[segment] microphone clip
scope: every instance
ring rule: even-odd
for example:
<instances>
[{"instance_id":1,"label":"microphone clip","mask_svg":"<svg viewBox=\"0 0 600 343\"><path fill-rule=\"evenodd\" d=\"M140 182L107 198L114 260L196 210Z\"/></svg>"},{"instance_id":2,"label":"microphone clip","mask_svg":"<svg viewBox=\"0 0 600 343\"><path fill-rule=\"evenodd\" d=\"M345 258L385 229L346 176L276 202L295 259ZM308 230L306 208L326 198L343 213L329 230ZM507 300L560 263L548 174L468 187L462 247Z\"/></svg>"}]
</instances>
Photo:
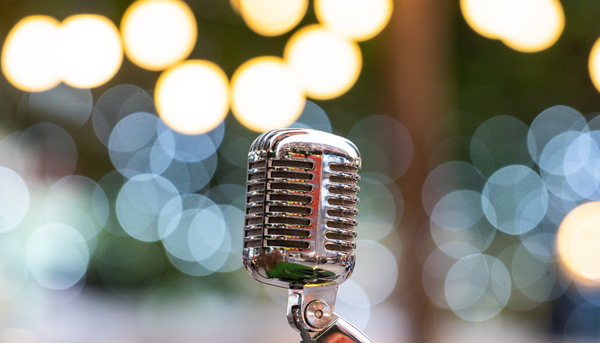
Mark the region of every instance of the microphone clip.
<instances>
[{"instance_id":1,"label":"microphone clip","mask_svg":"<svg viewBox=\"0 0 600 343\"><path fill-rule=\"evenodd\" d=\"M325 284L309 284L300 289L289 289L288 296L288 312L287 316L290 326L301 334L302 339L302 343L373 343L365 334L348 322L334 312L338 284L334 283L327 283Z\"/></svg>"}]
</instances>

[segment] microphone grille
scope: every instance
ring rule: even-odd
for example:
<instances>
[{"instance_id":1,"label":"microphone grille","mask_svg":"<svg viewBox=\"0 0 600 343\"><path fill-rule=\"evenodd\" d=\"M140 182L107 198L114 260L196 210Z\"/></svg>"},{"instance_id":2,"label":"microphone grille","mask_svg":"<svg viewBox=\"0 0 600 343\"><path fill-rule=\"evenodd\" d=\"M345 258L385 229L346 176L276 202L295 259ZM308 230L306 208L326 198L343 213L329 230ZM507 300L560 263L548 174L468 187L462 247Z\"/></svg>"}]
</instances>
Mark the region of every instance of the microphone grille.
<instances>
[{"instance_id":1,"label":"microphone grille","mask_svg":"<svg viewBox=\"0 0 600 343\"><path fill-rule=\"evenodd\" d=\"M283 129L267 132L258 137L250 148L248 164L243 262L248 272L259 281L282 287L308 283L331 282L341 283L351 274L355 264L354 244L357 211L360 155L356 147L349 141L339 136L308 129Z\"/></svg>"},{"instance_id":2,"label":"microphone grille","mask_svg":"<svg viewBox=\"0 0 600 343\"><path fill-rule=\"evenodd\" d=\"M246 232L245 248L258 247L262 246L263 233L266 229L265 246L284 248L307 250L311 248L310 241L306 240L312 233L308 230L314 220L311 216L314 212L313 208L315 187L314 183L318 181L314 173L315 163L308 160L267 159L249 163L249 167L247 187Z\"/></svg>"},{"instance_id":3,"label":"microphone grille","mask_svg":"<svg viewBox=\"0 0 600 343\"><path fill-rule=\"evenodd\" d=\"M356 206L358 202L357 194L359 190L357 183L360 179L355 166L340 164L329 164L328 178L326 187L328 192L326 196L327 202L327 208L326 213L328 217L326 221L327 230L325 235L328 240L325 244L325 248L328 250L344 252L352 252L355 247L353 241L356 236L354 229L357 224L355 217L358 213Z\"/></svg>"}]
</instances>

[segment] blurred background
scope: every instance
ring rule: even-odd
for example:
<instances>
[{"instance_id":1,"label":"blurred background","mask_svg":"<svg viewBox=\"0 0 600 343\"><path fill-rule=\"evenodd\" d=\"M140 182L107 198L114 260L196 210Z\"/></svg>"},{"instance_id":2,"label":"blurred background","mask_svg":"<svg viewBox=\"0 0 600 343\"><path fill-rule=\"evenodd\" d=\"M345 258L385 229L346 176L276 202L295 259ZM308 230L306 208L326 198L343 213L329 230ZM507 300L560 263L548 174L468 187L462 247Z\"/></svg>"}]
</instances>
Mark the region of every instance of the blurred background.
<instances>
[{"instance_id":1,"label":"blurred background","mask_svg":"<svg viewBox=\"0 0 600 343\"><path fill-rule=\"evenodd\" d=\"M150 0L146 1L0 0L1 75L0 80L0 343L119 342L298 342L301 337L286 324L287 291L255 282L242 267L247 155L250 144L261 132L284 127L312 128L344 136L356 143L363 157L355 273L339 289L336 311L378 342L597 342L600 338L600 122L600 46L600 2L588 0L286 0Z\"/></svg>"}]
</instances>

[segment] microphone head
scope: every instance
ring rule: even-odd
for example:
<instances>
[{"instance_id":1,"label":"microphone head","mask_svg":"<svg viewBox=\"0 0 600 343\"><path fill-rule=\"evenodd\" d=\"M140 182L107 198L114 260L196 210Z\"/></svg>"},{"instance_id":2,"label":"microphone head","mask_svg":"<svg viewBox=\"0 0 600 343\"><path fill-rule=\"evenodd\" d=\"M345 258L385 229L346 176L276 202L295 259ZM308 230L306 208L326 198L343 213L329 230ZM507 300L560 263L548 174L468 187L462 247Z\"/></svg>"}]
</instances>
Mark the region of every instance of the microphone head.
<instances>
[{"instance_id":1,"label":"microphone head","mask_svg":"<svg viewBox=\"0 0 600 343\"><path fill-rule=\"evenodd\" d=\"M357 173L361 165L360 153L353 143L342 137L312 129L279 129L267 132L259 136L250 147L248 161L247 190L243 261L246 269L253 278L267 284L288 288L302 288L305 284L342 283L351 275L355 265L354 243L357 221L355 220L359 177Z\"/></svg>"}]
</instances>

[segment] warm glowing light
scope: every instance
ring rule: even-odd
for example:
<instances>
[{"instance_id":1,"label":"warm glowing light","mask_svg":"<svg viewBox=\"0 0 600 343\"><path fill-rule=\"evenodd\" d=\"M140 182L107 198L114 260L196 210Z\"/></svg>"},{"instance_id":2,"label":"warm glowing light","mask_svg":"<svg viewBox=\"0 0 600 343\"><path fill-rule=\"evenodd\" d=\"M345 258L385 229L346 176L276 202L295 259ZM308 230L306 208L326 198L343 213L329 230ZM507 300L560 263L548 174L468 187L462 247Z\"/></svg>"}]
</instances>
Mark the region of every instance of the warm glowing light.
<instances>
[{"instance_id":1,"label":"warm glowing light","mask_svg":"<svg viewBox=\"0 0 600 343\"><path fill-rule=\"evenodd\" d=\"M494 4L495 0L461 0L460 5L462 13L469 26L478 33L485 37L494 39L498 38L495 30L493 16Z\"/></svg>"},{"instance_id":2,"label":"warm glowing light","mask_svg":"<svg viewBox=\"0 0 600 343\"><path fill-rule=\"evenodd\" d=\"M546 49L554 44L560 36L564 28L564 13L559 0L461 0L461 9L467 23L477 32L486 37L494 39L500 39L508 46L516 50L524 52L536 52Z\"/></svg>"},{"instance_id":3,"label":"warm glowing light","mask_svg":"<svg viewBox=\"0 0 600 343\"><path fill-rule=\"evenodd\" d=\"M306 12L308 4L308 0L288 0L284 1L278 0L238 0L239 9L244 20L251 29L257 33L266 36L276 36L287 32L296 26L302 19Z\"/></svg>"},{"instance_id":4,"label":"warm glowing light","mask_svg":"<svg viewBox=\"0 0 600 343\"><path fill-rule=\"evenodd\" d=\"M533 0L534 10L532 11L525 25L517 31L511 34L503 35L502 40L506 45L516 50L524 52L535 52L547 49L555 43L562 33L565 24L564 13L561 5L558 0Z\"/></svg>"},{"instance_id":5,"label":"warm glowing light","mask_svg":"<svg viewBox=\"0 0 600 343\"><path fill-rule=\"evenodd\" d=\"M62 80L70 86L82 88L90 88L99 86L110 80L116 73L121 65L123 57L123 51L118 29L108 18L97 15L77 15L66 18L60 25L54 47L53 55L55 67Z\"/></svg>"},{"instance_id":6,"label":"warm glowing light","mask_svg":"<svg viewBox=\"0 0 600 343\"><path fill-rule=\"evenodd\" d=\"M560 255L564 264L577 275L586 279L595 280L600 280L600 243L600 202L591 202L579 206L570 212L564 219L559 228L557 239L557 244Z\"/></svg>"},{"instance_id":7,"label":"warm glowing light","mask_svg":"<svg viewBox=\"0 0 600 343\"><path fill-rule=\"evenodd\" d=\"M219 67L211 62L199 60L190 60L168 70L161 75L156 85L155 96L157 109L164 122L174 130L186 134L198 134L209 131L221 123L227 114L229 106L229 88L227 76Z\"/></svg>"},{"instance_id":8,"label":"warm glowing light","mask_svg":"<svg viewBox=\"0 0 600 343\"><path fill-rule=\"evenodd\" d=\"M35 92L48 90L59 84L60 80L54 69L51 57L52 46L59 24L56 19L46 16L29 16L18 22L9 33L4 43L1 60L2 71L9 82L14 86L24 91Z\"/></svg>"},{"instance_id":9,"label":"warm glowing light","mask_svg":"<svg viewBox=\"0 0 600 343\"><path fill-rule=\"evenodd\" d=\"M126 55L132 62L141 67L150 70L163 70L185 59L194 48L197 36L197 26L195 18L190 8L182 1L160 0L141 0L133 3L124 14L121 24L121 31L124 42Z\"/></svg>"},{"instance_id":10,"label":"warm glowing light","mask_svg":"<svg viewBox=\"0 0 600 343\"><path fill-rule=\"evenodd\" d=\"M362 64L362 58L360 50L357 44L334 32L323 28L318 25L311 25L300 30L291 37L285 48L284 55L286 62L291 68L305 89L308 96L317 99L331 99L343 94L353 86L359 75Z\"/></svg>"},{"instance_id":11,"label":"warm glowing light","mask_svg":"<svg viewBox=\"0 0 600 343\"><path fill-rule=\"evenodd\" d=\"M392 13L393 4L392 0L315 0L315 9L317 17L324 26L348 37L360 41L368 40L378 34L387 25Z\"/></svg>"},{"instance_id":12,"label":"warm glowing light","mask_svg":"<svg viewBox=\"0 0 600 343\"><path fill-rule=\"evenodd\" d=\"M237 119L245 126L254 131L262 132L277 128L286 127L293 123L300 115L304 106L304 96L300 86L289 69L279 57L259 57L242 64L232 77L232 110Z\"/></svg>"},{"instance_id":13,"label":"warm glowing light","mask_svg":"<svg viewBox=\"0 0 600 343\"><path fill-rule=\"evenodd\" d=\"M598 39L592 48L589 60L589 70L592 81L596 88L600 91L600 39Z\"/></svg>"}]
</instances>

